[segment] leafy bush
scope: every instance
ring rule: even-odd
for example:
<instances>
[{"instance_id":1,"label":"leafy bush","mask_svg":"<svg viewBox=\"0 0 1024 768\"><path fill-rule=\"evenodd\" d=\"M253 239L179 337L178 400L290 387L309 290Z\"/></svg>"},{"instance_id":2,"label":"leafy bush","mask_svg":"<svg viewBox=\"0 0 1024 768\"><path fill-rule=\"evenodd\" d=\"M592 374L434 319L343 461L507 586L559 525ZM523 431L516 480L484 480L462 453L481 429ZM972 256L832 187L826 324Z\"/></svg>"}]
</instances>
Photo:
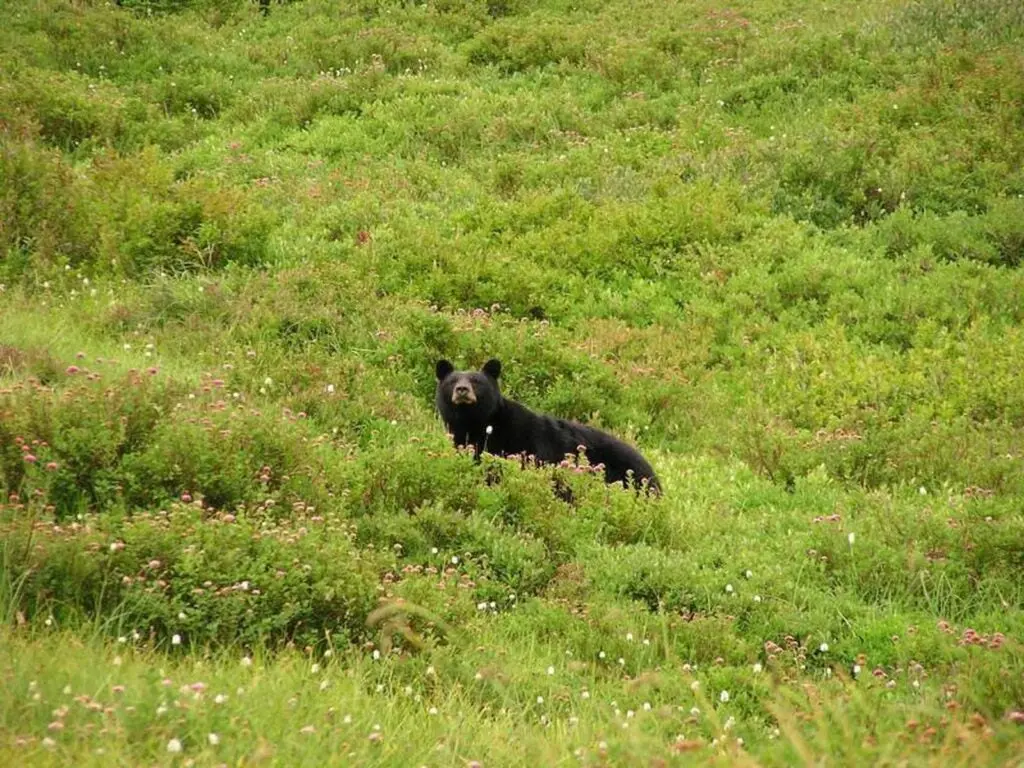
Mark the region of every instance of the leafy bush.
<instances>
[{"instance_id":1,"label":"leafy bush","mask_svg":"<svg viewBox=\"0 0 1024 768\"><path fill-rule=\"evenodd\" d=\"M4 180L0 194L0 217L5 222L0 231L0 250L5 256L0 272L8 280L12 280L39 264L51 264L64 260L79 264L89 258L98 236L96 225L90 218L87 200L75 182L72 170L57 151L44 148L32 141L20 140L5 131L0 137L0 173Z\"/></svg>"},{"instance_id":2,"label":"leafy bush","mask_svg":"<svg viewBox=\"0 0 1024 768\"><path fill-rule=\"evenodd\" d=\"M113 623L119 634L135 632L172 651L175 634L187 646L228 645L259 648L287 643L321 645L331 636L336 643L356 642L367 634L366 618L376 603L378 570L386 561L355 552L344 529L321 519L283 523L248 516L210 515L201 507L173 504L169 510L122 519L35 527L35 538L24 542L14 523L8 524L4 555L5 570L27 575L19 584L25 598L20 605L27 616L47 615L62 623L84 618Z\"/></svg>"},{"instance_id":3,"label":"leafy bush","mask_svg":"<svg viewBox=\"0 0 1024 768\"><path fill-rule=\"evenodd\" d=\"M1024 226L1020 223L1024 217L1024 203L1018 199L996 201L991 209L982 215L971 216L961 211L942 217L926 213L915 216L908 211L902 211L886 220L878 229L878 237L885 245L887 252L895 256L915 255L919 258L933 258L940 261L955 261L966 259L1012 268L1019 266L1024 258Z\"/></svg>"},{"instance_id":4,"label":"leafy bush","mask_svg":"<svg viewBox=\"0 0 1024 768\"><path fill-rule=\"evenodd\" d=\"M475 65L496 65L503 71L509 73L558 64L574 65L583 62L586 52L583 35L578 30L568 30L556 23L538 20L526 26L520 21L505 23L500 21L488 26L471 41L462 46L468 61Z\"/></svg>"}]
</instances>

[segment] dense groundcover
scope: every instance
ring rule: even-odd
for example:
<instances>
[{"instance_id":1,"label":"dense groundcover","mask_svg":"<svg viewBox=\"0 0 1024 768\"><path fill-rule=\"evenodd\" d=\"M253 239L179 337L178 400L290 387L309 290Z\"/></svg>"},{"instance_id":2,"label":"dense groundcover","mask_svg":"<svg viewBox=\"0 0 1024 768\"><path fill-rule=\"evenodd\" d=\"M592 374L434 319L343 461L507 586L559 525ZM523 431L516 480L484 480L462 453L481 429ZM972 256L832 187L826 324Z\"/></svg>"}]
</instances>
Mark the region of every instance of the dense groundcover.
<instances>
[{"instance_id":1,"label":"dense groundcover","mask_svg":"<svg viewBox=\"0 0 1024 768\"><path fill-rule=\"evenodd\" d=\"M0 1L0 760L7 764L555 765L644 764L1015 764L1024 742L1024 115L1024 9L1010 0L567 2L560 0L295 0L262 4L243 0ZM441 356L469 368L499 356L507 393L537 409L598 425L639 445L663 479L664 498L639 498L572 468L535 469L454 451L433 411L434 363Z\"/></svg>"}]
</instances>

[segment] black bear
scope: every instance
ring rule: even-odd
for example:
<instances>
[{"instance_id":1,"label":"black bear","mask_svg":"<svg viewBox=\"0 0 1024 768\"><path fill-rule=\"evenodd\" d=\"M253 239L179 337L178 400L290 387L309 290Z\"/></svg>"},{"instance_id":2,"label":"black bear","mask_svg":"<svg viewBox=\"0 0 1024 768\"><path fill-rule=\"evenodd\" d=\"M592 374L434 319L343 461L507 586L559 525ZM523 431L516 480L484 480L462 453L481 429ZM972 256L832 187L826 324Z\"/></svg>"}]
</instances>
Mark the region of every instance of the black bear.
<instances>
[{"instance_id":1,"label":"black bear","mask_svg":"<svg viewBox=\"0 0 1024 768\"><path fill-rule=\"evenodd\" d=\"M500 456L517 455L531 457L538 462L556 464L577 453L581 446L591 466L603 466L605 481L647 489L660 495L660 485L651 466L636 449L616 438L593 427L533 412L519 403L502 396L498 382L501 372L501 362L495 359L488 361L480 371L456 371L450 361L443 359L436 363L436 406L457 447L472 445L478 457L483 451Z\"/></svg>"}]
</instances>

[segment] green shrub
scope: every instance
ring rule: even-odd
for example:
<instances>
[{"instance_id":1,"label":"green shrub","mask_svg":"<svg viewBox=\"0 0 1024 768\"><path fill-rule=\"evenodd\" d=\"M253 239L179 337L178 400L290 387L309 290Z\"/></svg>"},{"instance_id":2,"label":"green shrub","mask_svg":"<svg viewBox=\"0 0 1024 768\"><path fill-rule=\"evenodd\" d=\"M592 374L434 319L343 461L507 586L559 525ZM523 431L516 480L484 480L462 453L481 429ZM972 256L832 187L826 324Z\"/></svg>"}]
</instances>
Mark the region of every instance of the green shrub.
<instances>
[{"instance_id":1,"label":"green shrub","mask_svg":"<svg viewBox=\"0 0 1024 768\"><path fill-rule=\"evenodd\" d=\"M926 213L915 216L908 211L901 211L878 228L878 237L885 245L887 252L895 256L908 256L912 254L942 261L956 261L967 259L1010 268L1020 266L1024 257L1024 226L1020 223L1024 215L1024 204L1020 199L998 200L991 209L982 215L973 216L961 211L942 217Z\"/></svg>"},{"instance_id":2,"label":"green shrub","mask_svg":"<svg viewBox=\"0 0 1024 768\"><path fill-rule=\"evenodd\" d=\"M41 70L29 69L18 74L4 94L5 106L33 123L41 139L48 144L65 152L72 152L119 142L125 130L126 118L145 118L145 109L133 99L126 105L118 90L105 82L98 85L77 71L58 74Z\"/></svg>"},{"instance_id":3,"label":"green shrub","mask_svg":"<svg viewBox=\"0 0 1024 768\"><path fill-rule=\"evenodd\" d=\"M560 64L577 65L583 62L586 54L586 48L582 31L575 29L566 29L558 24L537 19L527 24L518 20L510 22L498 21L482 30L474 39L462 47L468 62L475 65L494 65L507 73Z\"/></svg>"},{"instance_id":4,"label":"green shrub","mask_svg":"<svg viewBox=\"0 0 1024 768\"><path fill-rule=\"evenodd\" d=\"M21 608L28 617L47 615L64 624L85 618L100 621L122 635L134 632L174 651L172 636L177 634L185 646L233 645L249 648L289 643L322 645L330 634L337 643L355 642L367 635L366 618L376 603L378 570L386 561L354 552L349 537L336 524L319 520L283 523L249 516L208 516L200 507L174 504L168 510L119 520L109 519L70 526L40 525L32 547L27 549L19 536L6 536L4 557L5 577L21 573Z\"/></svg>"},{"instance_id":5,"label":"green shrub","mask_svg":"<svg viewBox=\"0 0 1024 768\"><path fill-rule=\"evenodd\" d=\"M96 222L91 219L88 201L76 180L73 172L58 151L41 147L31 140L21 140L5 131L0 136L0 176L3 180L0 193L0 218L4 223L0 230L0 251L5 255L0 270L5 279L13 281L37 265L44 268L63 261L80 264L91 258L98 236Z\"/></svg>"},{"instance_id":6,"label":"green shrub","mask_svg":"<svg viewBox=\"0 0 1024 768\"><path fill-rule=\"evenodd\" d=\"M174 385L154 380L151 373L131 373L111 390L100 388L99 375L71 365L63 376L71 380L67 389L58 394L39 384L5 394L0 422L0 441L5 449L2 483L7 493L20 493L29 470L31 477L31 491L40 491L59 519L90 509L120 507L124 501L124 477L119 470L122 457L146 448L164 411L181 391ZM29 467L19 458L24 446L32 445L37 461ZM76 384L76 379L85 377L93 380Z\"/></svg>"}]
</instances>

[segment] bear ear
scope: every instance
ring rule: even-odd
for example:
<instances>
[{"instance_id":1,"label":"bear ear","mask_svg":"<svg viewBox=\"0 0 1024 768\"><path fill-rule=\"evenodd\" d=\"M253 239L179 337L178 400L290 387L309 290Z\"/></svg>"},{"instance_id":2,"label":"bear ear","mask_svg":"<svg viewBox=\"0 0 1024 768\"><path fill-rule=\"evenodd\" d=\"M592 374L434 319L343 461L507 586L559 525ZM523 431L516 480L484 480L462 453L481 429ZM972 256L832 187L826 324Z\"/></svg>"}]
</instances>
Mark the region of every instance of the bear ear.
<instances>
[{"instance_id":1,"label":"bear ear","mask_svg":"<svg viewBox=\"0 0 1024 768\"><path fill-rule=\"evenodd\" d=\"M495 380L499 379L501 372L501 364L499 360L495 359L491 359L485 363L482 370L486 375Z\"/></svg>"},{"instance_id":2,"label":"bear ear","mask_svg":"<svg viewBox=\"0 0 1024 768\"><path fill-rule=\"evenodd\" d=\"M452 363L446 359L437 360L435 371L438 381L442 381L444 379L455 369Z\"/></svg>"}]
</instances>

